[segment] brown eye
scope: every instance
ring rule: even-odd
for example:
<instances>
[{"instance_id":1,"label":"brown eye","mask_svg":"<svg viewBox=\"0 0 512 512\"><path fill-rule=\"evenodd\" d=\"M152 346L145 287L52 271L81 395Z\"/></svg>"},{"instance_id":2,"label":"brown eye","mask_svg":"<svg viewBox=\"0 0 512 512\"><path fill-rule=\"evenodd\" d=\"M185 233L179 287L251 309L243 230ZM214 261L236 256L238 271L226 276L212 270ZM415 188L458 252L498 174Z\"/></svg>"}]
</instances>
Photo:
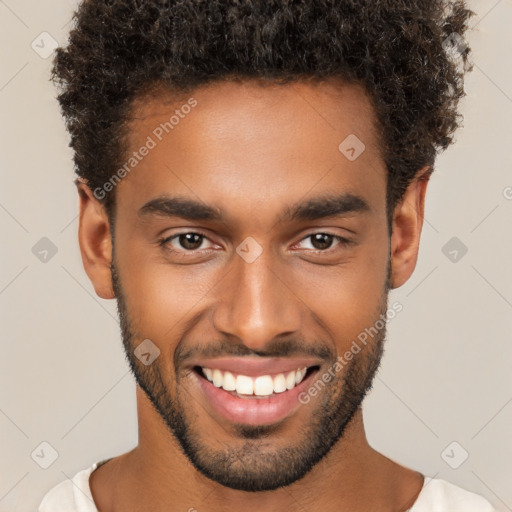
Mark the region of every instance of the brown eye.
<instances>
[{"instance_id":1,"label":"brown eye","mask_svg":"<svg viewBox=\"0 0 512 512\"><path fill-rule=\"evenodd\" d=\"M330 250L334 251L338 249L341 250L353 244L352 241L338 235L328 233L320 232L318 233L313 233L302 239L299 243L299 245L311 252L330 252Z\"/></svg>"},{"instance_id":2,"label":"brown eye","mask_svg":"<svg viewBox=\"0 0 512 512\"><path fill-rule=\"evenodd\" d=\"M312 245L316 249L321 250L325 250L330 248L334 240L334 236L324 233L317 233L310 236Z\"/></svg>"},{"instance_id":3,"label":"brown eye","mask_svg":"<svg viewBox=\"0 0 512 512\"><path fill-rule=\"evenodd\" d=\"M179 252L184 253L198 251L198 249L208 249L208 247L202 247L204 242L209 240L204 234L193 232L187 232L183 233L178 233L160 240L160 245L164 247L167 250L178 253Z\"/></svg>"},{"instance_id":4,"label":"brown eye","mask_svg":"<svg viewBox=\"0 0 512 512\"><path fill-rule=\"evenodd\" d=\"M178 241L183 249L192 250L198 249L201 245L203 241L203 236L197 233L187 233L178 235Z\"/></svg>"}]
</instances>

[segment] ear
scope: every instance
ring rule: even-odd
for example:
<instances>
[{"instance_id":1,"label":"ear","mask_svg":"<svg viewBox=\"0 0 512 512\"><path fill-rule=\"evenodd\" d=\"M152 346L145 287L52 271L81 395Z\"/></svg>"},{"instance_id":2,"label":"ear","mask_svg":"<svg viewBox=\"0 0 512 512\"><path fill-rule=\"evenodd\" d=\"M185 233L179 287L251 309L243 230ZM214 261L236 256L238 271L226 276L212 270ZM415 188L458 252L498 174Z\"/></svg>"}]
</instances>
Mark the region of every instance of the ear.
<instances>
[{"instance_id":1,"label":"ear","mask_svg":"<svg viewBox=\"0 0 512 512\"><path fill-rule=\"evenodd\" d=\"M97 200L89 187L82 181L77 181L77 187L79 195L79 229L78 233L80 249L84 268L95 289L96 294L103 299L111 299L115 297L113 289L110 266L112 261L112 245L110 227L107 213L103 205Z\"/></svg>"},{"instance_id":2,"label":"ear","mask_svg":"<svg viewBox=\"0 0 512 512\"><path fill-rule=\"evenodd\" d=\"M391 289L397 288L403 285L413 273L416 265L424 216L425 195L432 167L428 166L421 169L408 187L401 202L395 207L393 221L390 250L391 264L391 270L390 285Z\"/></svg>"}]
</instances>

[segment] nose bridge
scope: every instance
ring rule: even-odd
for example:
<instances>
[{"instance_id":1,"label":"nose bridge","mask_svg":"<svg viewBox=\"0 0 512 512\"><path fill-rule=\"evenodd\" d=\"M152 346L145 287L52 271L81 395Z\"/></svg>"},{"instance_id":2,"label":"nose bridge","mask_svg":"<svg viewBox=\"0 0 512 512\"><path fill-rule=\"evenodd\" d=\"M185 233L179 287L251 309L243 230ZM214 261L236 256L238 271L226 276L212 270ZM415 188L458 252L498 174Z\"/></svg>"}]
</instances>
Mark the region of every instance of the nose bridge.
<instances>
[{"instance_id":1,"label":"nose bridge","mask_svg":"<svg viewBox=\"0 0 512 512\"><path fill-rule=\"evenodd\" d=\"M253 262L237 255L233 263L236 267L228 274L230 283L224 283L224 291L217 304L213 318L215 327L218 331L237 336L246 346L255 350L262 349L274 338L282 334L289 334L299 330L300 326L300 302L287 286L272 265L270 251L262 252Z\"/></svg>"}]
</instances>

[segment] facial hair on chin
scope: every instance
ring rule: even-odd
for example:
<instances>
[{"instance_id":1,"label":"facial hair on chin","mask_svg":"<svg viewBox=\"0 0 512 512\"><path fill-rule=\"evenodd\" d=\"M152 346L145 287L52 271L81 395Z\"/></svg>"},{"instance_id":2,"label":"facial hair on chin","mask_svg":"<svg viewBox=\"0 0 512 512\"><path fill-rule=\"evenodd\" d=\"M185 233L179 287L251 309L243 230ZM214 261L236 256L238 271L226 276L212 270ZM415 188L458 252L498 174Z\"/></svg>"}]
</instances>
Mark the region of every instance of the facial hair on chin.
<instances>
[{"instance_id":1,"label":"facial hair on chin","mask_svg":"<svg viewBox=\"0 0 512 512\"><path fill-rule=\"evenodd\" d=\"M206 477L226 487L247 491L270 491L290 484L304 477L330 450L339 440L370 389L381 360L386 333L386 322L372 341L361 350L314 400L316 401L309 415L304 415L305 423L295 439L285 446L273 447L271 433L278 429L280 425L264 426L234 425L238 437L231 445L225 445L220 449L212 448L201 422L201 418L192 418L189 406L191 397L176 382L177 396L172 397L162 373L160 357L148 366L143 365L133 353L137 342L146 338L135 333L118 272L113 260L111 268L113 287L117 301L123 343L127 360L137 383L143 390L193 466ZM389 275L379 308L380 318L384 318L387 307Z\"/></svg>"}]
</instances>

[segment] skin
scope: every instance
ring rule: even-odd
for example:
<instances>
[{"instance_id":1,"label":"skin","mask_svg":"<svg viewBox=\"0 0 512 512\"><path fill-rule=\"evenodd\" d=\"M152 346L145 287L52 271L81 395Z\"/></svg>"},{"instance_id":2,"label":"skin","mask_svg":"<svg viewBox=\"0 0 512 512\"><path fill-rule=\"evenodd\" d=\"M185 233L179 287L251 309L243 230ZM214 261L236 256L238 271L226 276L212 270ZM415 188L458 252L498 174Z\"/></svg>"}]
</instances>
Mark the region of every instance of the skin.
<instances>
[{"instance_id":1,"label":"skin","mask_svg":"<svg viewBox=\"0 0 512 512\"><path fill-rule=\"evenodd\" d=\"M307 349L322 348L335 358L343 354L362 331L374 324L386 305L388 289L398 288L408 280L416 265L428 181L415 179L394 211L392 237L388 232L386 217L386 170L379 149L373 107L361 86L328 82L270 86L248 81L216 83L193 91L197 106L116 186L115 251L111 240L112 228L104 208L84 182L79 185L80 206L79 239L84 267L99 297L106 299L116 298L111 275L114 260L134 340L124 340L126 349L149 337L161 350L156 365L163 373L168 396L181 399L182 412L191 423L197 441L209 452L243 447L245 440L234 426L213 414L193 383L189 368L174 365L175 351L238 346L249 354L274 354L274 340L301 341ZM423 475L400 465L374 450L366 439L361 406L357 403L340 438L311 470L290 485L270 491L248 492L227 487L205 476L191 462L145 392L137 386L139 445L108 462L91 474L90 487L98 508L101 512L148 510L237 510L248 507L255 511L405 511L414 503L423 484ZM301 407L275 429L250 441L255 465L259 456L279 454L287 447L308 445L303 432L328 410L324 406L345 390L341 374L306 406ZM285 208L305 199L347 192L359 195L371 206L368 212L297 222L276 220ZM129 126L129 144L133 151L186 100L161 93L136 104L136 118ZM221 209L223 221L186 220L175 217L137 215L146 202L163 194L180 195ZM157 243L160 238L199 230L209 237L194 255L173 254ZM355 243L343 247L334 242L323 253L311 245L311 234L324 232L346 237ZM350 134L356 134L367 148L355 161L349 161L337 147ZM260 244L264 252L249 265L234 250L250 235ZM369 342L366 350L356 355L363 370L377 344L384 341L384 333ZM187 252L175 239L171 246L182 253ZM419 169L416 178L423 175L425 168ZM330 365L326 357L322 371Z\"/></svg>"}]
</instances>

